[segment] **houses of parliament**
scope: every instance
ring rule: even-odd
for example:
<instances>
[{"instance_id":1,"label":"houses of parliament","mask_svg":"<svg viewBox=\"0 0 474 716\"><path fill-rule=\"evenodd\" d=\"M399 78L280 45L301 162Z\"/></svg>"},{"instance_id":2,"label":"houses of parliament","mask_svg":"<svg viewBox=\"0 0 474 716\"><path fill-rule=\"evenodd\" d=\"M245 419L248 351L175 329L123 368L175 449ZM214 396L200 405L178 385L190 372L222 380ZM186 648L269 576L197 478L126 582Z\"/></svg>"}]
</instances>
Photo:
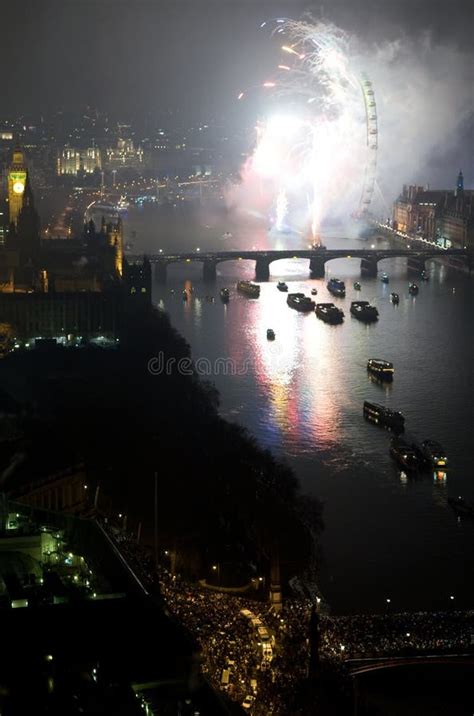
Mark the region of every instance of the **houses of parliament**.
<instances>
[{"instance_id":1,"label":"houses of parliament","mask_svg":"<svg viewBox=\"0 0 474 716\"><path fill-rule=\"evenodd\" d=\"M29 345L35 340L47 339L69 344L100 338L106 341L119 341L125 311L132 301L141 305L151 302L151 271L149 265L128 266L123 254L123 227L120 219L107 223L104 218L99 228L92 221L85 225L81 236L67 239L41 239L39 214L36 209L29 175L22 150L15 148L7 176L8 208L8 226L0 252L0 351L6 351L6 344Z\"/></svg>"}]
</instances>

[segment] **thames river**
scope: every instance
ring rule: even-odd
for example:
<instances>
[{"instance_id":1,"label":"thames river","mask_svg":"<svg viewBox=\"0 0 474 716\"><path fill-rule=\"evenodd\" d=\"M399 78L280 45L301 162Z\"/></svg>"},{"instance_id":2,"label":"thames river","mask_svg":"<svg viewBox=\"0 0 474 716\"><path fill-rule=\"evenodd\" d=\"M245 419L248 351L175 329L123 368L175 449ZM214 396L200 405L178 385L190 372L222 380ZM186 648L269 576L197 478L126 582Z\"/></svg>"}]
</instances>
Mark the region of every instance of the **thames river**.
<instances>
[{"instance_id":1,"label":"thames river","mask_svg":"<svg viewBox=\"0 0 474 716\"><path fill-rule=\"evenodd\" d=\"M269 281L261 284L261 297L255 301L235 292L237 279L254 279L254 264L243 261L221 263L215 283L204 283L199 263L169 266L167 285L154 284L154 303L168 312L174 325L188 340L201 375L213 381L221 394L221 415L246 426L259 442L292 467L301 481L302 489L319 497L324 504L324 529L320 587L332 610L338 613L471 607L474 583L474 521L457 519L446 498L459 495L474 501L473 427L474 423L473 346L474 281L468 275L439 264L429 263L430 281L420 283L419 296L409 296L405 259L381 261L378 272L386 271L391 279L388 285L375 278L360 278L360 260L343 259L327 263L325 280L310 280L307 260L273 262ZM210 207L186 207L181 209L150 207L130 210L125 222L127 238L134 240L133 253L143 252L269 248L306 248L308 243L301 235L270 232L263 218ZM449 458L449 470L406 477L389 456L390 433L365 422L361 414L364 398L385 404L404 413L406 433L420 441L429 438L442 442ZM328 326L311 314L300 314L286 306L286 295L276 289L277 280L287 281L290 291L318 290L316 301L332 301L345 310L345 320L342 326ZM369 379L365 368L369 356L393 361L395 368L394 384L382 386ZM376 325L365 325L350 317L350 301L361 298L376 304L381 318ZM328 247L366 248L371 241L335 238L345 234L335 226L322 237ZM326 280L332 276L346 280L346 299L334 299L326 290ZM228 287L232 296L227 306L220 301L219 288ZM389 302L392 290L401 295L398 307ZM267 341L266 328L274 328L276 341ZM182 301L182 288L192 289L188 302ZM360 293L352 289L355 279L363 283Z\"/></svg>"}]
</instances>

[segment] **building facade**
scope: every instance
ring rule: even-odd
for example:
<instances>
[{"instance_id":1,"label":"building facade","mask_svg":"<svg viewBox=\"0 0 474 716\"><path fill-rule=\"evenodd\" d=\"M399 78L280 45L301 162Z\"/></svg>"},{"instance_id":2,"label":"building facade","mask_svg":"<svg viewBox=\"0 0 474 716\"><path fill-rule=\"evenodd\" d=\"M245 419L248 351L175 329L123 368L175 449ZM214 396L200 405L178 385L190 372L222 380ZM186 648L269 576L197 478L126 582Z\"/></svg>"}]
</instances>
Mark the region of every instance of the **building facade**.
<instances>
[{"instance_id":1,"label":"building facade","mask_svg":"<svg viewBox=\"0 0 474 716\"><path fill-rule=\"evenodd\" d=\"M415 236L419 236L446 248L469 248L474 249L474 190L465 190L463 175L459 172L455 189L449 190L432 190L413 185L403 187L402 193L394 203L393 208L393 227L399 231Z\"/></svg>"},{"instance_id":2,"label":"building facade","mask_svg":"<svg viewBox=\"0 0 474 716\"><path fill-rule=\"evenodd\" d=\"M101 170L102 166L101 152L98 147L91 147L84 149L79 149L69 146L65 146L60 152L57 159L57 174L61 176L68 175L76 175L81 172L88 174L92 174L95 170Z\"/></svg>"}]
</instances>

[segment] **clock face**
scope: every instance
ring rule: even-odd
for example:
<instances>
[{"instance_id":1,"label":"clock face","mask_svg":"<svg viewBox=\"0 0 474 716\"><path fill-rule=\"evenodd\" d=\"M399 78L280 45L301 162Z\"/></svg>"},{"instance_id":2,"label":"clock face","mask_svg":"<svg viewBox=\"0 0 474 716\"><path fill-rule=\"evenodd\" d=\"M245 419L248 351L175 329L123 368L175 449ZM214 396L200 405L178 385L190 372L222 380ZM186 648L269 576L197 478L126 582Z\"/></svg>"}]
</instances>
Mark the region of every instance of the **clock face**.
<instances>
[{"instance_id":1,"label":"clock face","mask_svg":"<svg viewBox=\"0 0 474 716\"><path fill-rule=\"evenodd\" d=\"M16 181L13 185L13 192L17 194L19 194L23 193L24 189L24 185L22 182L18 181Z\"/></svg>"}]
</instances>

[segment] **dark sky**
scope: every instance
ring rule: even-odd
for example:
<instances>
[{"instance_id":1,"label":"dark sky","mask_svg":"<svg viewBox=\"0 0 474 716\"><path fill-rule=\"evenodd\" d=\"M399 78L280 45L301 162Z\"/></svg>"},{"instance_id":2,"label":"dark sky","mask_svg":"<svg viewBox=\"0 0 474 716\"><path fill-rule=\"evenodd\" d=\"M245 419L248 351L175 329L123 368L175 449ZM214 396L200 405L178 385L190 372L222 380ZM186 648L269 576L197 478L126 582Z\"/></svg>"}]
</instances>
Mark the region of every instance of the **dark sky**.
<instances>
[{"instance_id":1,"label":"dark sky","mask_svg":"<svg viewBox=\"0 0 474 716\"><path fill-rule=\"evenodd\" d=\"M0 115L62 107L72 109L89 104L114 113L124 109L135 114L178 106L194 117L224 111L239 90L262 80L273 65L272 45L267 33L259 29L260 22L279 16L299 17L307 9L317 18L323 12L325 17L373 41L405 32L415 33L430 26L436 39L467 46L474 35L474 2L470 0L443 1L433 0L327 0L322 4L296 0L265 2L257 0L99 0L0 0L0 48L2 59Z\"/></svg>"}]
</instances>

